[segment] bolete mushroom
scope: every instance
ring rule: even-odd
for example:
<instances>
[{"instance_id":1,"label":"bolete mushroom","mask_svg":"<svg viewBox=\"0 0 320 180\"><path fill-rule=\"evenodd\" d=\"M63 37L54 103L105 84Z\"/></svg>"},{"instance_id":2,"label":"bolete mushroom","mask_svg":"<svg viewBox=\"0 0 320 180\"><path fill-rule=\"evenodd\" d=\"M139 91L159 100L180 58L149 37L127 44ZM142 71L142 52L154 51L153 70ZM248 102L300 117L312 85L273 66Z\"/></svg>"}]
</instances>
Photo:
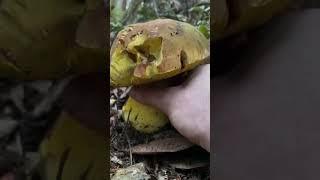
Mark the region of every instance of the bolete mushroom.
<instances>
[{"instance_id":1,"label":"bolete mushroom","mask_svg":"<svg viewBox=\"0 0 320 180\"><path fill-rule=\"evenodd\" d=\"M129 25L119 32L112 46L110 54L111 58L110 69L110 80L111 86L115 87L132 86L146 84L157 81L170 78L193 69L207 60L210 54L209 47L209 42L203 34L190 24L169 19L158 19L148 22ZM165 114L154 108L140 103L130 97L123 108L123 118L131 123L133 127L142 132L150 133L155 131L162 127L168 122L168 118Z\"/></svg>"}]
</instances>

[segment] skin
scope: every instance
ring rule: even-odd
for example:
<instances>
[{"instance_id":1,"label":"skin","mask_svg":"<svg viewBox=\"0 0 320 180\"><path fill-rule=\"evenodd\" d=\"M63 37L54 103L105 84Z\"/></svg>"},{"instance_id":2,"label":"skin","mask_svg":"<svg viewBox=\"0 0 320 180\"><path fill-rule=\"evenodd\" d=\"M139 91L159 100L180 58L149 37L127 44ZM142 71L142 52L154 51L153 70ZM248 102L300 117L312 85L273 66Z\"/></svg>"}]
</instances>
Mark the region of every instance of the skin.
<instances>
[{"instance_id":1,"label":"skin","mask_svg":"<svg viewBox=\"0 0 320 180\"><path fill-rule=\"evenodd\" d=\"M194 143L201 146L208 151L210 151L210 65L206 64L197 68L189 78L189 79L179 86L169 87L164 89L154 88L133 88L130 95L137 100L142 103L156 107L168 115L172 125L184 136Z\"/></svg>"},{"instance_id":2,"label":"skin","mask_svg":"<svg viewBox=\"0 0 320 180\"><path fill-rule=\"evenodd\" d=\"M210 82L210 65L203 65L196 69L186 81L182 85L163 89L143 89L139 88L132 89L130 95L138 100L138 101L157 107L168 115L171 120L172 125L183 135L191 141L201 146L208 151L210 151ZM107 89L105 85L106 82L101 74L91 74L87 75L81 76L71 81L63 93L64 110L70 113L79 120L79 122L103 135L110 129L106 127L105 118L107 116L105 112L105 104L108 103L103 97L107 97ZM209 106L203 106L203 104L207 104Z\"/></svg>"}]
</instances>

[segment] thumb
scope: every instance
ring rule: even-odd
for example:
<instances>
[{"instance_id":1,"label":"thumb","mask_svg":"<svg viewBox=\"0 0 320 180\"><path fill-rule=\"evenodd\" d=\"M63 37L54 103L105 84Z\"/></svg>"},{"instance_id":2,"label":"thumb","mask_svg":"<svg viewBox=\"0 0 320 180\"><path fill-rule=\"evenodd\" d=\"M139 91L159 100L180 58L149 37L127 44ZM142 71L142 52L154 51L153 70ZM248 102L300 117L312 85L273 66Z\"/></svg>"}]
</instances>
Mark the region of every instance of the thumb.
<instances>
[{"instance_id":1,"label":"thumb","mask_svg":"<svg viewBox=\"0 0 320 180\"><path fill-rule=\"evenodd\" d=\"M160 88L140 87L134 87L130 92L130 96L141 103L155 107L167 114L169 114L169 111L171 106L174 101L172 98L176 96L177 92L177 87L170 87L159 89Z\"/></svg>"}]
</instances>

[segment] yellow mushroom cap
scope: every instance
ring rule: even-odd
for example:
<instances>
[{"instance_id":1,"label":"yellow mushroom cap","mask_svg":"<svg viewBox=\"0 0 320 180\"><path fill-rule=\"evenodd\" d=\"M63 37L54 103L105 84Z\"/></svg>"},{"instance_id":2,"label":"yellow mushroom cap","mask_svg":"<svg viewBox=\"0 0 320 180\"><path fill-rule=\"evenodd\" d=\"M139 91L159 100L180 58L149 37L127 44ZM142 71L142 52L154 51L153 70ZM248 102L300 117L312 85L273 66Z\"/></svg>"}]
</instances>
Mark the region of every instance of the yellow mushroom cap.
<instances>
[{"instance_id":1,"label":"yellow mushroom cap","mask_svg":"<svg viewBox=\"0 0 320 180\"><path fill-rule=\"evenodd\" d=\"M152 21L130 25L119 32L111 48L110 54L111 58L110 79L112 86L117 87L143 84L163 79L169 78L181 73L192 69L206 60L210 56L209 46L209 42L204 35L193 26L187 23L177 21L169 19L158 19Z\"/></svg>"}]
</instances>

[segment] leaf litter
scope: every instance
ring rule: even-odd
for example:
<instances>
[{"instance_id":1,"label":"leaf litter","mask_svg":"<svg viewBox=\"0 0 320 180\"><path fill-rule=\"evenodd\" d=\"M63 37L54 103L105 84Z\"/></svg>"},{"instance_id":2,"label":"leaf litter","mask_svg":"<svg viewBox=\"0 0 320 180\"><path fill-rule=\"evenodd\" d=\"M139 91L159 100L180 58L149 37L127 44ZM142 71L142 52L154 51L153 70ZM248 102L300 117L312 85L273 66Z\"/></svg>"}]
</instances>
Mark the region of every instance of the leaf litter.
<instances>
[{"instance_id":1,"label":"leaf litter","mask_svg":"<svg viewBox=\"0 0 320 180\"><path fill-rule=\"evenodd\" d=\"M129 88L114 88L116 89L110 89L110 140L111 144L110 149L110 161L111 159L110 177L112 177L119 172L125 172L132 167L140 163L144 163L146 173L153 179L210 179L209 174L209 153L196 146L180 135L174 128L169 125L162 129L160 132L152 134L143 134L138 132L122 119L121 115L122 111L121 110L128 97ZM131 176L129 173L127 177Z\"/></svg>"}]
</instances>

